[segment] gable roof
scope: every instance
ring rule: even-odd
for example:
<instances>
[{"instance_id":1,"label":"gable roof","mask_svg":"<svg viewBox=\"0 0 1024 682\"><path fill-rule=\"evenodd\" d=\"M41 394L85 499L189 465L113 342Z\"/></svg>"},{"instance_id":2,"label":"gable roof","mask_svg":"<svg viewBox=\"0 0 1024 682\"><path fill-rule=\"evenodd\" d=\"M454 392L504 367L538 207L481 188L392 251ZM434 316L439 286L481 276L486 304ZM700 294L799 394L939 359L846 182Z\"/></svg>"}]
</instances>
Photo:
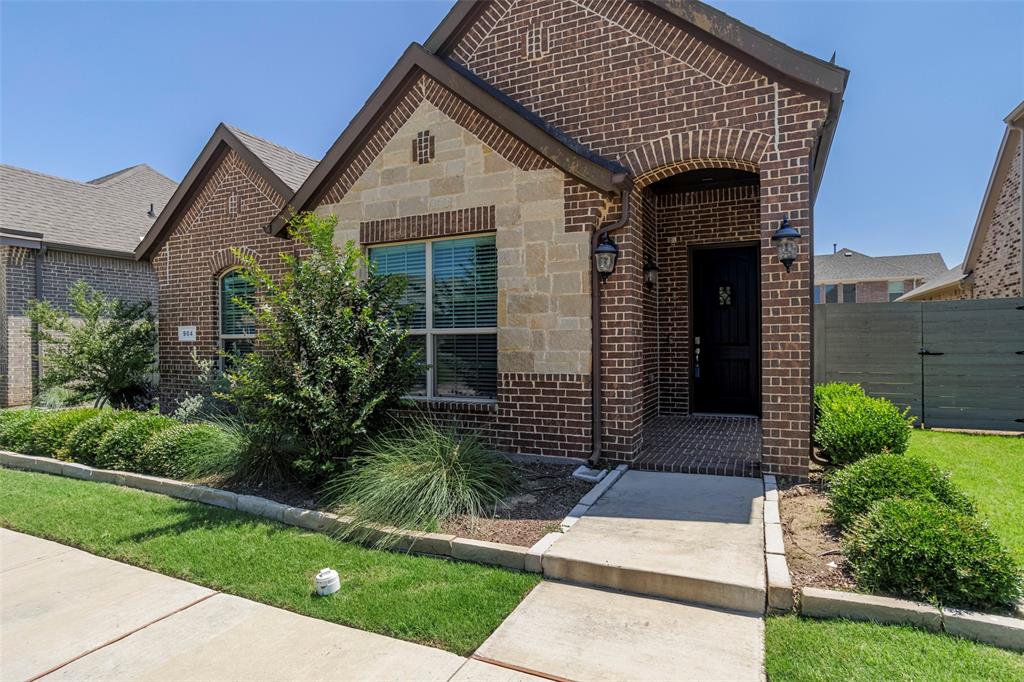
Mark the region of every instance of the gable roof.
<instances>
[{"instance_id":1,"label":"gable roof","mask_svg":"<svg viewBox=\"0 0 1024 682\"><path fill-rule=\"evenodd\" d=\"M292 210L304 210L330 188L337 169L349 161L358 152L378 121L389 113L392 105L405 91L405 86L419 75L429 76L566 173L595 188L609 192L615 190L628 180L627 170L615 162L594 153L475 76L433 55L417 43L412 43L338 138L292 198L290 204L271 223L270 233L277 234L283 229Z\"/></svg>"},{"instance_id":2,"label":"gable roof","mask_svg":"<svg viewBox=\"0 0 1024 682\"><path fill-rule=\"evenodd\" d=\"M849 70L795 49L698 0L646 0L635 4L670 23L683 24L688 29L696 31L710 43L726 52L752 60L759 65L762 72L779 75L784 79L825 94L829 100L829 111L821 130L813 160L812 204L819 187L842 107L842 98L849 76ZM425 42L426 49L440 56L447 55L465 32L469 31L476 20L491 5L491 0L459 0Z\"/></svg>"},{"instance_id":3,"label":"gable roof","mask_svg":"<svg viewBox=\"0 0 1024 682\"><path fill-rule=\"evenodd\" d=\"M226 124L220 123L157 219L135 251L136 259L148 257L163 235L190 204L192 199L202 188L205 180L228 150L233 150L255 171L270 184L279 195L288 201L305 178L318 165L315 160L264 139L257 137Z\"/></svg>"},{"instance_id":4,"label":"gable roof","mask_svg":"<svg viewBox=\"0 0 1024 682\"><path fill-rule=\"evenodd\" d=\"M896 301L901 301L918 300L951 288L959 284L967 276L963 269L963 262L938 275L928 280L922 285L908 292L896 299Z\"/></svg>"},{"instance_id":5,"label":"gable roof","mask_svg":"<svg viewBox=\"0 0 1024 682\"><path fill-rule=\"evenodd\" d=\"M129 258L154 221L149 212L151 203L155 211L160 211L172 195L176 182L142 163L87 182L80 182L6 165L0 165L0 231L18 237L28 237L36 244L42 244L54 249Z\"/></svg>"},{"instance_id":6,"label":"gable roof","mask_svg":"<svg viewBox=\"0 0 1024 682\"><path fill-rule=\"evenodd\" d=\"M834 254L814 256L814 274L816 282L860 281L905 279L926 279L940 275L947 271L947 267L940 253L908 254L904 255L872 257L849 249L840 249Z\"/></svg>"},{"instance_id":7,"label":"gable roof","mask_svg":"<svg viewBox=\"0 0 1024 682\"><path fill-rule=\"evenodd\" d=\"M1005 180L1018 149L1024 144L1024 100L1004 119L1006 127L986 189L967 250L963 265L964 272L969 273L974 269L992 221L993 213L1000 196ZM1024 195L1019 199L1024 203ZM1020 151L1024 155L1024 148Z\"/></svg>"}]
</instances>

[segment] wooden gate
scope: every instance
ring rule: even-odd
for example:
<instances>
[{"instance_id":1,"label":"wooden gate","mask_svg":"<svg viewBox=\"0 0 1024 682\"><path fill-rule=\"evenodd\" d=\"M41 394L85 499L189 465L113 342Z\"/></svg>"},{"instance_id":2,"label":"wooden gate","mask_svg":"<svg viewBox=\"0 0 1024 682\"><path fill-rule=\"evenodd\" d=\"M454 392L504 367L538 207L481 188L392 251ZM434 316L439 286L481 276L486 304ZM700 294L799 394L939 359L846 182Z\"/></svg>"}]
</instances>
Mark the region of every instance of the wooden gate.
<instances>
[{"instance_id":1,"label":"wooden gate","mask_svg":"<svg viewBox=\"0 0 1024 682\"><path fill-rule=\"evenodd\" d=\"M1024 431L1024 298L1005 299L836 305L814 305L814 381L840 381L858 383L870 394L910 408L912 414L929 427L940 427Z\"/></svg>"}]
</instances>

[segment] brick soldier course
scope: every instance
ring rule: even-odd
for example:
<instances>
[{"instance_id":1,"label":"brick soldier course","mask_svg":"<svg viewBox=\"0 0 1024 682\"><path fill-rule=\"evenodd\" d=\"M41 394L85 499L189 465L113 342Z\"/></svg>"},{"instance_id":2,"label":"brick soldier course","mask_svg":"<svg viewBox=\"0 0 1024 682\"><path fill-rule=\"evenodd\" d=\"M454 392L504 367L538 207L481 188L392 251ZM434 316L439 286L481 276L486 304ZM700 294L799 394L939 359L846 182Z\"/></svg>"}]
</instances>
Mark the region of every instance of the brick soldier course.
<instances>
[{"instance_id":1,"label":"brick soldier course","mask_svg":"<svg viewBox=\"0 0 1024 682\"><path fill-rule=\"evenodd\" d=\"M687 416L690 353L687 250L695 244L754 243L759 251L760 387L761 465L768 472L804 476L810 447L812 207L841 105L847 71L793 50L700 3L499 0L457 4L422 47L413 44L315 169L310 161L292 181L268 187L274 161L254 148L248 159L233 148L218 157L207 147L139 254L152 259L164 293L187 301L177 305L199 328L198 348L213 348L217 276L231 263L210 257L232 246L249 248L260 256L291 247L277 236L294 209L338 216L336 242L355 241L365 246L460 235L494 234L497 257L497 394L493 400L428 400L420 406L480 427L506 451L587 457L599 446L604 461L633 462L644 447L644 425L659 415ZM611 233L621 252L616 270L600 287L599 356L592 345L591 234L620 220L623 226ZM184 321L164 304L161 335L162 377L170 400L191 381L183 347L170 332ZM769 240L785 215L801 233L798 258L787 274ZM592 376L599 367L601 382L600 438L592 434ZM645 255L658 260L662 279L654 290L642 283ZM730 180L717 189L694 191L704 174L718 174ZM231 191L239 193L237 215L227 215Z\"/></svg>"}]
</instances>

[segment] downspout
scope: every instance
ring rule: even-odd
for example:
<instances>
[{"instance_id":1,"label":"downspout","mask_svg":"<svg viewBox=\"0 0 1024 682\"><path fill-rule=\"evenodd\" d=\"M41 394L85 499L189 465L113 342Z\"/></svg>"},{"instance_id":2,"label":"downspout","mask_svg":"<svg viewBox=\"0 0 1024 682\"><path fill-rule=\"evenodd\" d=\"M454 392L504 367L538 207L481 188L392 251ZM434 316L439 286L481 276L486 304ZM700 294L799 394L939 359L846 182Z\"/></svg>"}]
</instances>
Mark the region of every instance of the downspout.
<instances>
[{"instance_id":1,"label":"downspout","mask_svg":"<svg viewBox=\"0 0 1024 682\"><path fill-rule=\"evenodd\" d=\"M33 321L31 325L32 341L31 349L32 357L32 391L33 401L38 396L41 380L41 345L37 337L38 325ZM35 272L34 293L35 300L41 302L43 298L43 266L47 248L45 244L41 244L36 251L34 267Z\"/></svg>"},{"instance_id":2,"label":"downspout","mask_svg":"<svg viewBox=\"0 0 1024 682\"><path fill-rule=\"evenodd\" d=\"M591 344L592 360L591 365L592 411L592 453L587 462L592 466L596 466L601 458L602 450L601 351L600 342L601 338L600 291L601 280L591 257L592 337ZM632 179L628 174L622 173L614 177L613 182L618 189L621 207L621 214L618 220L595 231L591 239L591 255L604 236L625 226L631 218L631 203Z\"/></svg>"}]
</instances>

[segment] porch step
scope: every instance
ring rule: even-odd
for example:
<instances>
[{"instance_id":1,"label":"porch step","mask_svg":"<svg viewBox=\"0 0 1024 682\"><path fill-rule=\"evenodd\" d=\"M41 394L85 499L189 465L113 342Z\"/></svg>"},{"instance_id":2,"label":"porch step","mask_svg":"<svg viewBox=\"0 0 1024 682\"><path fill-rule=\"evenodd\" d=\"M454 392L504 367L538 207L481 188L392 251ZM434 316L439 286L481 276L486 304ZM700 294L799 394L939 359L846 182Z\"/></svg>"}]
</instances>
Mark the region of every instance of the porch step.
<instances>
[{"instance_id":1,"label":"porch step","mask_svg":"<svg viewBox=\"0 0 1024 682\"><path fill-rule=\"evenodd\" d=\"M763 524L763 487L760 479L632 471L627 471L577 523L543 555L542 566L545 577L750 613L764 613L766 600Z\"/></svg>"}]
</instances>

